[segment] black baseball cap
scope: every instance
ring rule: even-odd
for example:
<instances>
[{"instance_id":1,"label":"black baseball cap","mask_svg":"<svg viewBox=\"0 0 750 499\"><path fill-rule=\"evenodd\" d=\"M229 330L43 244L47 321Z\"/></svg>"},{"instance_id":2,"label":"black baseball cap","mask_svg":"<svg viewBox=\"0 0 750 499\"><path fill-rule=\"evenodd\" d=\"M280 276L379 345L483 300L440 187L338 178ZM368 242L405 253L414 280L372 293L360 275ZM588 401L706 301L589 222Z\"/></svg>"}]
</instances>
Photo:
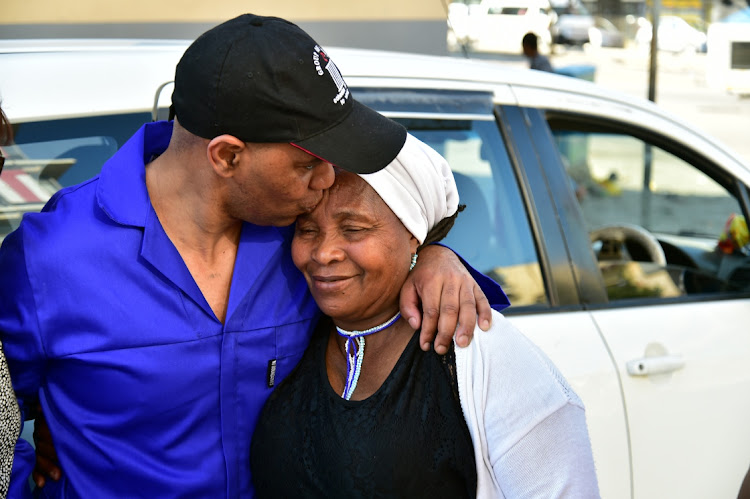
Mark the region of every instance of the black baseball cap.
<instances>
[{"instance_id":1,"label":"black baseball cap","mask_svg":"<svg viewBox=\"0 0 750 499\"><path fill-rule=\"evenodd\" d=\"M187 49L177 66L172 100L176 116L182 126L194 135L209 139L224 134L232 135L245 142L268 143L289 143L341 168L357 173L371 173L382 169L396 157L406 140L406 131L401 125L354 100L338 69L329 56L311 37L296 25L283 19L245 14L214 27L195 40Z\"/></svg>"}]
</instances>

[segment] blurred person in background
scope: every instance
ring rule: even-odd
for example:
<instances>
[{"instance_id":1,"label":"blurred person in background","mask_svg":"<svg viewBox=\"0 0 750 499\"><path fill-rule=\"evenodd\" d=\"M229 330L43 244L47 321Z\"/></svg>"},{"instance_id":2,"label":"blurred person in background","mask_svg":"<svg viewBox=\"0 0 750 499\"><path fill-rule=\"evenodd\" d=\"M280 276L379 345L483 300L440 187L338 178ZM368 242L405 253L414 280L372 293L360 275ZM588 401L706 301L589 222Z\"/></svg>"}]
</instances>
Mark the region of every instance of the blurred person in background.
<instances>
[{"instance_id":1,"label":"blurred person in background","mask_svg":"<svg viewBox=\"0 0 750 499\"><path fill-rule=\"evenodd\" d=\"M529 68L540 71L555 72L547 56L539 53L538 46L538 36L530 31L522 39L522 46L523 54L529 59Z\"/></svg>"},{"instance_id":2,"label":"blurred person in background","mask_svg":"<svg viewBox=\"0 0 750 499\"><path fill-rule=\"evenodd\" d=\"M252 474L258 497L493 497L596 498L599 494L583 403L547 356L497 311L493 311L492 329L486 333L475 330L474 341L466 348L452 345L446 355L419 350L418 333L398 312L399 291L415 262L421 246L441 240L451 228L459 207L458 192L449 164L435 151L410 134L397 158L383 170L361 176L338 170L334 183L315 210L297 219L291 254L325 316L321 319L301 363L270 397L256 427L251 450Z\"/></svg>"}]
</instances>

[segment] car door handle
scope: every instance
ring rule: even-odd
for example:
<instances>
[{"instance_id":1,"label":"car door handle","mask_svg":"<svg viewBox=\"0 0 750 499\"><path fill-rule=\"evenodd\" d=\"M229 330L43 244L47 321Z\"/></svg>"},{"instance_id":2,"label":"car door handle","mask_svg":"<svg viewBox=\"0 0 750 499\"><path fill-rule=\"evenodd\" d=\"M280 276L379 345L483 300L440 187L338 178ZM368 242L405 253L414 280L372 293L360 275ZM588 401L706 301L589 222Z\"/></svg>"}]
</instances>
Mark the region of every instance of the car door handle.
<instances>
[{"instance_id":1,"label":"car door handle","mask_svg":"<svg viewBox=\"0 0 750 499\"><path fill-rule=\"evenodd\" d=\"M668 355L667 356L651 357L646 357L629 361L626 365L628 374L632 376L646 376L656 374L660 374L669 373L680 369L685 366L685 362L680 355Z\"/></svg>"}]
</instances>

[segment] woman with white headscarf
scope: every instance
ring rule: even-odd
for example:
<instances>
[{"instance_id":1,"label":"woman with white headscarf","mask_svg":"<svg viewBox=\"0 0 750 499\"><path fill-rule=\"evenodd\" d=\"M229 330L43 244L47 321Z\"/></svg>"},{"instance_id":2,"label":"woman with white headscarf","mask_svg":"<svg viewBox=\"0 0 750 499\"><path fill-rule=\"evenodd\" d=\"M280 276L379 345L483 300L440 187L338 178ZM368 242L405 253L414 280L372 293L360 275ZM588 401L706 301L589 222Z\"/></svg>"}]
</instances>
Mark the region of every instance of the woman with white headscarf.
<instances>
[{"instance_id":1,"label":"woman with white headscarf","mask_svg":"<svg viewBox=\"0 0 750 499\"><path fill-rule=\"evenodd\" d=\"M257 425L251 449L252 476L258 497L598 497L598 488L582 403L547 357L495 310L489 333L476 328L473 342L466 348L455 346L445 355L420 350L417 333L399 314L399 293L421 245L444 238L458 212L458 193L449 165L437 152L410 135L398 157L385 169L366 176L337 171L336 181L313 212L298 218L292 248L294 263L304 273L314 298L325 315L298 367L270 396Z\"/></svg>"}]
</instances>

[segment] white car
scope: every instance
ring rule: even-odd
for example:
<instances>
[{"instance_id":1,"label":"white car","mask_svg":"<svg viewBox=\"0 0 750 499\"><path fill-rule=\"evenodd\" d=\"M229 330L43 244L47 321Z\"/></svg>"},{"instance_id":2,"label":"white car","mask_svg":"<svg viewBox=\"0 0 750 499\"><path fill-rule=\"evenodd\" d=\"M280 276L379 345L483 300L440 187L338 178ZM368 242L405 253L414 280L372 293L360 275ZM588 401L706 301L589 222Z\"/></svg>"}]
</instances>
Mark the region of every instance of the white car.
<instances>
[{"instance_id":1,"label":"white car","mask_svg":"<svg viewBox=\"0 0 750 499\"><path fill-rule=\"evenodd\" d=\"M583 3L578 0L551 0L552 6L557 16L556 20L552 25L550 29L553 43L567 45L582 45L590 41L590 29L595 28L596 22L594 16L591 15Z\"/></svg>"},{"instance_id":2,"label":"white car","mask_svg":"<svg viewBox=\"0 0 750 499\"><path fill-rule=\"evenodd\" d=\"M593 25L588 30L588 42L595 47L607 47L624 48L625 44L625 38L623 34L612 22L605 18L600 16L593 17Z\"/></svg>"},{"instance_id":3,"label":"white car","mask_svg":"<svg viewBox=\"0 0 750 499\"><path fill-rule=\"evenodd\" d=\"M552 40L549 27L554 21L555 15L550 6L549 0L483 0L479 3L469 6L459 3L453 3L449 5L447 43L450 51L459 51L462 45L466 50L474 52L522 53L522 37L529 32L537 34L540 53L549 53Z\"/></svg>"},{"instance_id":4,"label":"white car","mask_svg":"<svg viewBox=\"0 0 750 499\"><path fill-rule=\"evenodd\" d=\"M659 17L657 39L658 49L668 52L679 53L693 53L706 51L707 34L690 25L687 21L682 18L677 16L668 15ZM635 39L637 44L641 46L646 46L651 43L653 32L652 23L644 18L639 18L638 23L639 27L636 33Z\"/></svg>"},{"instance_id":5,"label":"white car","mask_svg":"<svg viewBox=\"0 0 750 499\"><path fill-rule=\"evenodd\" d=\"M506 315L552 358L584 401L602 496L606 498L734 498L750 463L750 258L741 227L750 214L750 167L716 141L649 102L614 93L586 81L558 75L510 69L491 62L334 48L330 50L356 98L402 123L446 157L454 169L463 203L468 204L446 242L476 267L502 283L513 303ZM54 189L96 174L102 163L144 122L166 112L174 68L188 41L0 41L0 98L17 131L16 145L2 149L9 158L0 181L0 211L4 234L15 228L23 211L38 210ZM721 236L731 216L734 238Z\"/></svg>"}]
</instances>

